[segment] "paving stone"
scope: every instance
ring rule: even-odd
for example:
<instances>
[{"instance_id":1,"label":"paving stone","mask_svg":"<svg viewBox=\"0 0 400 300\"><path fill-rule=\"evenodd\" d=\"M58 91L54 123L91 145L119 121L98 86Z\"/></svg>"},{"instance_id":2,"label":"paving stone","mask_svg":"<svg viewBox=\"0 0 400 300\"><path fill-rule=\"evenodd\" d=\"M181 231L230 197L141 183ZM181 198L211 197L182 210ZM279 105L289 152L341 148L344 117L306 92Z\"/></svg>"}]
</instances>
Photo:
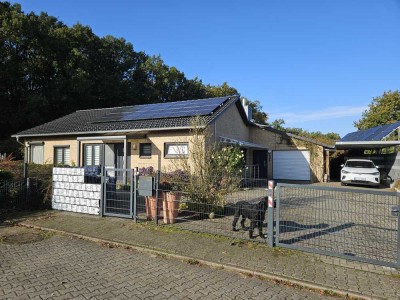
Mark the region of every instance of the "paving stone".
<instances>
[{"instance_id":1,"label":"paving stone","mask_svg":"<svg viewBox=\"0 0 400 300\"><path fill-rule=\"evenodd\" d=\"M248 299L272 299L278 290L285 291L285 295L297 295L298 299L325 299L320 294L293 289L284 285L278 286L271 282L245 277L223 270L194 266L187 263L158 257L152 257L145 253L103 247L95 243L77 239L71 239L61 236L55 236L39 242L21 245L8 245L0 244L0 265L11 270L13 275L8 278L13 284L7 283L0 286L0 291L8 291L4 295L0 295L0 299L90 299L105 299L109 298L134 299L233 299L240 295ZM35 274L40 274L35 283L37 290L32 285L31 280ZM88 252L91 257L97 257L102 259L86 260ZM146 268L136 268L145 262ZM239 287L238 291L234 290L235 284ZM5 276L1 273L0 278ZM52 265L48 264L51 260Z\"/></svg>"},{"instance_id":2,"label":"paving stone","mask_svg":"<svg viewBox=\"0 0 400 300\"><path fill-rule=\"evenodd\" d=\"M167 252L222 263L238 266L243 268L322 285L329 289L337 288L349 292L358 292L370 297L382 297L383 293L390 299L397 299L400 282L398 270L362 263L296 251L290 251L280 248L273 249L261 244L245 245L232 245L232 240L225 238L216 238L183 231L165 230L158 227L136 224L130 220L111 218L105 218L62 212L56 212L47 218L33 219L26 221L34 225L42 226L114 241L160 249ZM140 264L136 264L134 251L131 258L115 257L111 261L105 253L99 253L96 257L87 252L82 254L83 262L78 262L81 268L90 263L85 273L79 273L74 276L79 281L89 283L84 281L87 276L97 277L101 275L114 283L118 280L119 285L126 280L140 279L146 282L151 282L155 273L157 277L163 276L162 268L154 268L154 262L158 261L159 257L149 257ZM62 259L76 260L76 254L63 252L63 246L59 246L46 265L49 271L58 272L50 267ZM204 276L198 277L196 272L199 268L195 266L190 273L185 274L186 284L188 289L205 281ZM122 266L118 268L119 276L108 277L107 271L116 264ZM15 277L14 269L4 274L0 272L0 284L6 282L2 276L6 276L11 279ZM206 280L212 279L215 284L220 279L212 274L222 270L212 270L211 274L207 274ZM74 273L75 267L66 264L65 268L70 276ZM184 289L176 287L177 297L181 298ZM14 250L15 255L23 256L23 250ZM176 264L173 264L171 273L178 273ZM236 290L239 299L246 291ZM124 269L124 264L132 264L131 270ZM214 292L218 290L218 285L210 285ZM176 279L169 275L167 284L171 284L171 279ZM40 274L39 281L43 280L46 274ZM42 263L36 263L39 270ZM34 255L41 259L41 254ZM25 272L29 273L29 269L24 268ZM30 262L26 257L25 262ZM113 251L116 249L107 249Z\"/></svg>"}]
</instances>

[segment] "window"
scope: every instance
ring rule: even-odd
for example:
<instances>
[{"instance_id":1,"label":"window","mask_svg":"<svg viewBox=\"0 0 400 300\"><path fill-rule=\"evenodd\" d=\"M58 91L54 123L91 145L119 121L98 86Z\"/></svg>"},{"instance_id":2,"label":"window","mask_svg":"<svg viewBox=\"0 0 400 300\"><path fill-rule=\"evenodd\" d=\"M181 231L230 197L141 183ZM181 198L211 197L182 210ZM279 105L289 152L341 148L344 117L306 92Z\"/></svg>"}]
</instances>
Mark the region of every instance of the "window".
<instances>
[{"instance_id":1,"label":"window","mask_svg":"<svg viewBox=\"0 0 400 300\"><path fill-rule=\"evenodd\" d=\"M30 147L30 161L31 163L42 164L44 163L44 148L43 144L31 144Z\"/></svg>"},{"instance_id":2,"label":"window","mask_svg":"<svg viewBox=\"0 0 400 300\"><path fill-rule=\"evenodd\" d=\"M168 158L187 157L189 153L188 148L188 143L165 143L164 151L164 155L167 159Z\"/></svg>"},{"instance_id":3,"label":"window","mask_svg":"<svg viewBox=\"0 0 400 300\"><path fill-rule=\"evenodd\" d=\"M101 159L100 161L101 155L101 146L100 144L92 145L86 145L88 144L84 145L84 166L91 166L100 165L101 163Z\"/></svg>"},{"instance_id":4,"label":"window","mask_svg":"<svg viewBox=\"0 0 400 300\"><path fill-rule=\"evenodd\" d=\"M68 146L55 146L54 149L54 164L69 165L70 163L70 147Z\"/></svg>"},{"instance_id":5,"label":"window","mask_svg":"<svg viewBox=\"0 0 400 300\"><path fill-rule=\"evenodd\" d=\"M140 143L140 149L139 153L140 157L151 157L152 153L152 147L151 143Z\"/></svg>"}]
</instances>

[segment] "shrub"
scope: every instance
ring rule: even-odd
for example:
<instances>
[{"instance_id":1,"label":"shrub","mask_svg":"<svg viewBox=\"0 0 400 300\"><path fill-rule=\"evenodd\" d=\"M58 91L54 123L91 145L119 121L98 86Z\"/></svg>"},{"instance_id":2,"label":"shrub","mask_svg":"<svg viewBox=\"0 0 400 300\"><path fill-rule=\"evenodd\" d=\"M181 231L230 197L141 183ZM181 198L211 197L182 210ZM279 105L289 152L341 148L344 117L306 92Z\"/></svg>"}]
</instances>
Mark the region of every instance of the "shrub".
<instances>
[{"instance_id":1,"label":"shrub","mask_svg":"<svg viewBox=\"0 0 400 300\"><path fill-rule=\"evenodd\" d=\"M1 170L0 168L0 181L5 181L14 179L13 178L13 174L9 171L5 170Z\"/></svg>"},{"instance_id":2,"label":"shrub","mask_svg":"<svg viewBox=\"0 0 400 300\"><path fill-rule=\"evenodd\" d=\"M190 174L186 179L181 181L181 189L186 194L189 199L189 206L195 205L197 211L208 212L218 212L225 206L225 195L233 192L238 189L244 164L244 155L238 146L226 146L219 143L212 143L209 131L201 122L200 118L198 117L193 120L192 124L189 153L189 159L185 155L175 160L174 167L185 174Z\"/></svg>"}]
</instances>

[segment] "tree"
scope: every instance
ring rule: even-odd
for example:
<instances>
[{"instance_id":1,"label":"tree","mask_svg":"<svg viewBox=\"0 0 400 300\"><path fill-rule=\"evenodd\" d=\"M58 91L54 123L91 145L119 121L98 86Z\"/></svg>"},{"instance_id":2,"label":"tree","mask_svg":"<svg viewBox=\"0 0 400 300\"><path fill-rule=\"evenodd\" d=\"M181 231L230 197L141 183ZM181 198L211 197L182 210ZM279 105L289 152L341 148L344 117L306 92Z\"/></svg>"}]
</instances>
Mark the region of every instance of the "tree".
<instances>
[{"instance_id":1,"label":"tree","mask_svg":"<svg viewBox=\"0 0 400 300\"><path fill-rule=\"evenodd\" d=\"M368 109L365 110L362 114L362 118L358 121L354 122L354 124L359 130L371 128L380 125L388 124L393 123L400 120L400 92L397 90L393 91L385 91L382 96L377 97L373 98L372 102L368 105Z\"/></svg>"},{"instance_id":2,"label":"tree","mask_svg":"<svg viewBox=\"0 0 400 300\"><path fill-rule=\"evenodd\" d=\"M220 85L206 85L198 78L188 79L183 72L172 66L168 66L160 56L150 56L144 52L135 52L133 45L124 39L111 36L100 37L95 34L90 27L78 23L72 26L67 26L56 18L43 13L38 15L34 13L24 14L20 5L7 2L0 2L0 112L0 141L19 131L50 121L79 109L86 109L152 103L225 96L239 93L225 82ZM15 151L10 149L5 152Z\"/></svg>"},{"instance_id":3,"label":"tree","mask_svg":"<svg viewBox=\"0 0 400 300\"><path fill-rule=\"evenodd\" d=\"M285 122L283 119L277 119L273 121L270 125L271 127L275 129L284 131L286 129L282 126L286 123Z\"/></svg>"},{"instance_id":4,"label":"tree","mask_svg":"<svg viewBox=\"0 0 400 300\"><path fill-rule=\"evenodd\" d=\"M268 114L262 111L263 108L259 100L252 101L246 98L247 97L242 97L242 101L244 98L246 105L248 105L252 110L252 117L255 122L259 124L266 125L267 123L268 118Z\"/></svg>"}]
</instances>

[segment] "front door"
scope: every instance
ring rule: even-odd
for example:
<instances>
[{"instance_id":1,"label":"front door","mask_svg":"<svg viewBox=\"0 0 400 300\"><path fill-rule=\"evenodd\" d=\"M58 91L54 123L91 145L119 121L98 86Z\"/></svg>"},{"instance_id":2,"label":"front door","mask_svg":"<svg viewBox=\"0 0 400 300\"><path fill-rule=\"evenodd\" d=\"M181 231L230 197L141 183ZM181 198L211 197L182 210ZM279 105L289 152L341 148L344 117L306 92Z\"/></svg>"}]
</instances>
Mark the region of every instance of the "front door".
<instances>
[{"instance_id":1,"label":"front door","mask_svg":"<svg viewBox=\"0 0 400 300\"><path fill-rule=\"evenodd\" d=\"M267 178L268 172L268 163L267 165L268 159L268 151L266 150L254 150L253 153L253 164L259 166L259 178Z\"/></svg>"}]
</instances>

